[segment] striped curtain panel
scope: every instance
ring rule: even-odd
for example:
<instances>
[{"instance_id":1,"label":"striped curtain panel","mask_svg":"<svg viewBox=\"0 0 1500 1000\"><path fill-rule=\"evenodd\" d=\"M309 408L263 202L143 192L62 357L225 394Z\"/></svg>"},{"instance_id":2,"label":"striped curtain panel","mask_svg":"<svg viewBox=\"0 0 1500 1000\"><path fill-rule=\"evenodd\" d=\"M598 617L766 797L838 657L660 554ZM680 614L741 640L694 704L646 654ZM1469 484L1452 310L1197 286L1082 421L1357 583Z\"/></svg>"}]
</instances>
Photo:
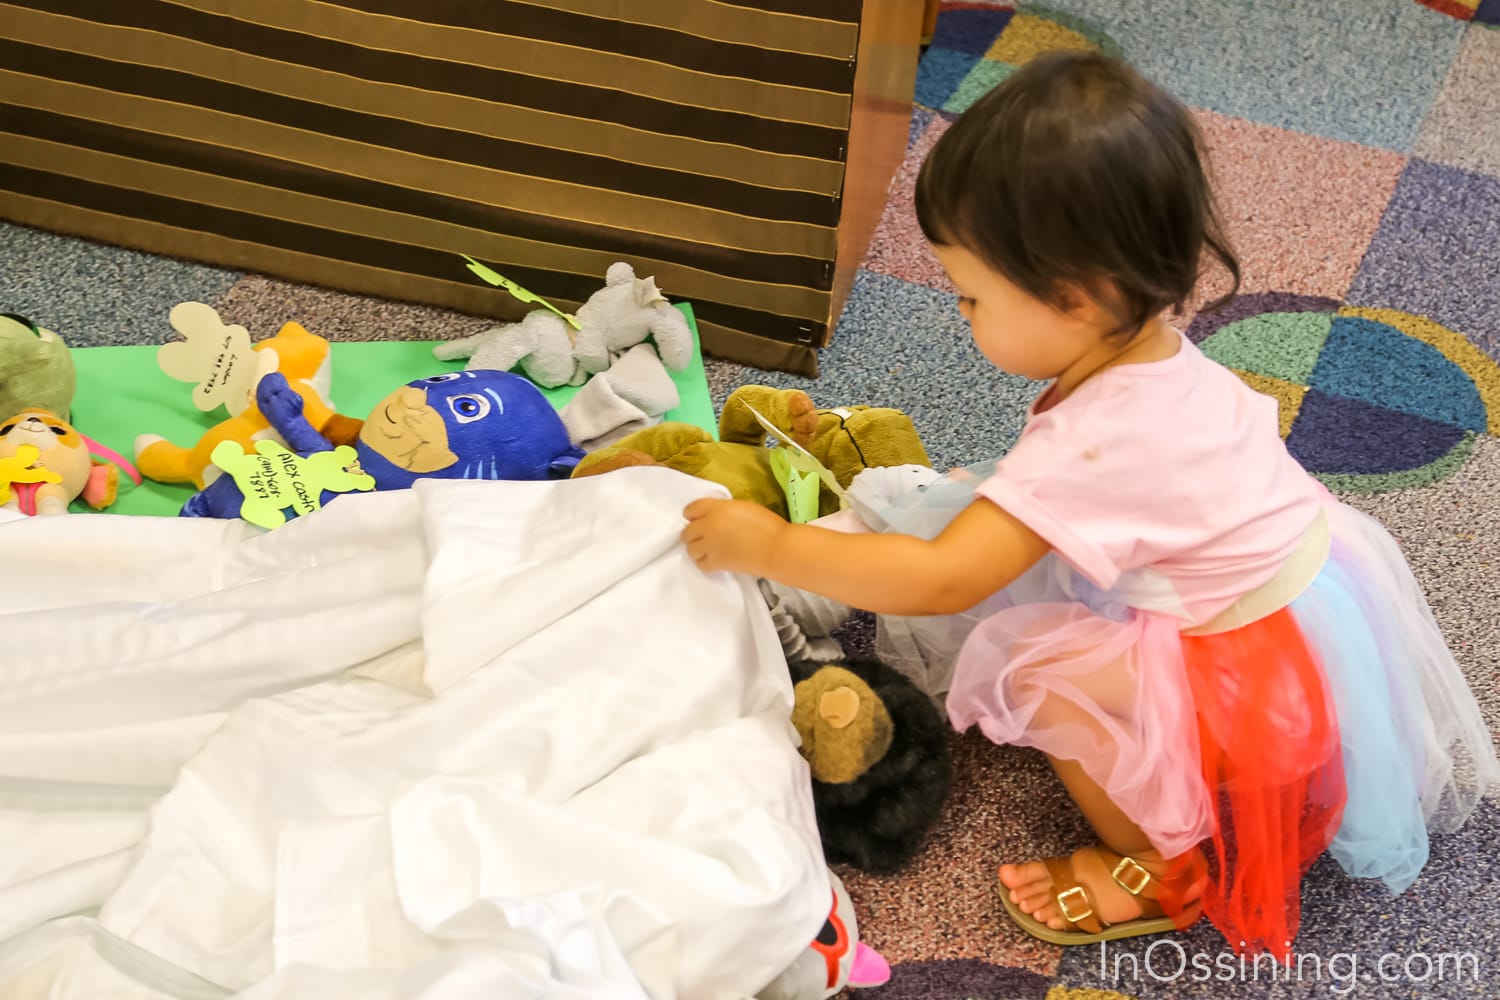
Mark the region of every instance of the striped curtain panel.
<instances>
[{"instance_id":1,"label":"striped curtain panel","mask_svg":"<svg viewBox=\"0 0 1500 1000\"><path fill-rule=\"evenodd\" d=\"M155 252L337 288L514 319L528 308L474 280L457 254L468 253L566 308L600 287L609 262L628 259L672 298L693 302L708 352L757 365L811 372L828 333L862 11L866 0L13 0L0 6L0 215L16 222Z\"/></svg>"}]
</instances>

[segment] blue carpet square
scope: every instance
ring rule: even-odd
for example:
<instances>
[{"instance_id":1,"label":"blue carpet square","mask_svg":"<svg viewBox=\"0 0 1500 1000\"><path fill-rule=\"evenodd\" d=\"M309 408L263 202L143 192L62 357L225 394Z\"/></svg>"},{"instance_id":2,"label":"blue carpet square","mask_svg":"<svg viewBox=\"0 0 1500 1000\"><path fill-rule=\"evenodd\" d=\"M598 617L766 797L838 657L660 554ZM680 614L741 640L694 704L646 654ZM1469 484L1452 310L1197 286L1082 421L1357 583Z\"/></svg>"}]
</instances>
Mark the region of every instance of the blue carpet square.
<instances>
[{"instance_id":1,"label":"blue carpet square","mask_svg":"<svg viewBox=\"0 0 1500 1000\"><path fill-rule=\"evenodd\" d=\"M941 108L949 98L959 87L976 64L982 59L981 55L970 54L933 46L922 59L916 82L915 103L931 108Z\"/></svg>"},{"instance_id":2,"label":"blue carpet square","mask_svg":"<svg viewBox=\"0 0 1500 1000\"><path fill-rule=\"evenodd\" d=\"M1325 0L1209 2L1196 0L1045 0L1044 7L1088 20L1119 45L1125 57L1150 78L1190 105L1261 123L1402 152L1409 151L1426 112L1437 95L1466 27L1464 22L1435 13L1414 0Z\"/></svg>"},{"instance_id":3,"label":"blue carpet square","mask_svg":"<svg viewBox=\"0 0 1500 1000\"><path fill-rule=\"evenodd\" d=\"M1336 316L1308 383L1310 388L1482 434L1488 427L1488 412L1471 378L1432 345L1405 335L1386 324L1360 317Z\"/></svg>"},{"instance_id":4,"label":"blue carpet square","mask_svg":"<svg viewBox=\"0 0 1500 1000\"><path fill-rule=\"evenodd\" d=\"M1500 26L1500 0L1483 0L1475 13L1474 21L1478 23L1493 26Z\"/></svg>"},{"instance_id":5,"label":"blue carpet square","mask_svg":"<svg viewBox=\"0 0 1500 1000\"><path fill-rule=\"evenodd\" d=\"M805 389L820 406L869 404L901 407L914 423L935 468L943 469L1001 456L1018 436L1029 404L1042 384L997 371L975 347L969 327L958 311L956 295L861 268L830 345L820 351L821 375L815 379L779 372L756 373L756 383Z\"/></svg>"}]
</instances>

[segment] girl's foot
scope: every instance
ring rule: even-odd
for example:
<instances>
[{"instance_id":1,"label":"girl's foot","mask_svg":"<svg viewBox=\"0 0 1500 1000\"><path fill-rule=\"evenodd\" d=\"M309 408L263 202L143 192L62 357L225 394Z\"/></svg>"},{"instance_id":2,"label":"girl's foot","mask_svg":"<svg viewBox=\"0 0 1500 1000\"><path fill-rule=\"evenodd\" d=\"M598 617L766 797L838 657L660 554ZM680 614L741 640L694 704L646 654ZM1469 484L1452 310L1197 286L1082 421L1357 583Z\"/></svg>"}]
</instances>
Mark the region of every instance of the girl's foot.
<instances>
[{"instance_id":1,"label":"girl's foot","mask_svg":"<svg viewBox=\"0 0 1500 1000\"><path fill-rule=\"evenodd\" d=\"M1171 874L1171 895L1195 904L1202 891L1203 862L1200 853L1169 861L1153 850L1126 859L1102 846L1081 849L1068 857L1001 866L999 876L1009 908L1054 931L1067 932L1079 928L1091 933L1144 920L1158 921L1163 911L1157 900L1167 888L1162 880Z\"/></svg>"}]
</instances>

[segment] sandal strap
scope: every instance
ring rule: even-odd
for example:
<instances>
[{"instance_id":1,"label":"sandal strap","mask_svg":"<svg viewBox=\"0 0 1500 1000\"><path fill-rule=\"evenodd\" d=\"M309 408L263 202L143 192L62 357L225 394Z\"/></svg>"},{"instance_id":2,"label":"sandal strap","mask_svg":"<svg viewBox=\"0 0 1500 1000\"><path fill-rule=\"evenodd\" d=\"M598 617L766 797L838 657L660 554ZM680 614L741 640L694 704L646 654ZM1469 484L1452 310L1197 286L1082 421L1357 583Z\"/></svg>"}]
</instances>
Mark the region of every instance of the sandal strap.
<instances>
[{"instance_id":1,"label":"sandal strap","mask_svg":"<svg viewBox=\"0 0 1500 1000\"><path fill-rule=\"evenodd\" d=\"M1170 917L1174 922L1182 915L1167 912L1161 901L1162 896L1179 895L1178 890L1190 893L1202 891L1201 879L1207 874L1201 857L1184 870L1170 874L1165 880L1156 876L1136 860L1099 845L1075 851L1071 856L1043 858L1041 862L1051 879L1053 899L1067 931L1081 930L1089 934L1099 934L1113 925L1101 916L1093 892L1077 878L1073 859L1088 850L1101 861L1115 883L1135 898L1140 914L1124 921L1122 926ZM1191 910L1193 920L1201 910L1196 895L1189 905L1182 907L1184 912Z\"/></svg>"},{"instance_id":2,"label":"sandal strap","mask_svg":"<svg viewBox=\"0 0 1500 1000\"><path fill-rule=\"evenodd\" d=\"M1168 886L1135 859L1112 851L1101 845L1092 848L1109 869L1114 882L1135 898L1142 911L1142 917L1154 919L1167 915L1160 901L1163 894L1168 892Z\"/></svg>"},{"instance_id":3,"label":"sandal strap","mask_svg":"<svg viewBox=\"0 0 1500 1000\"><path fill-rule=\"evenodd\" d=\"M1066 858L1051 858L1042 860L1054 884L1053 899L1069 929L1081 929L1089 933L1097 933L1112 925L1098 914L1098 907L1091 890L1080 882L1075 873L1071 856ZM1166 888L1161 881L1135 859L1117 853L1099 845L1085 850L1093 851L1104 864L1114 882L1135 898L1141 914L1131 919L1155 919L1169 916L1159 900Z\"/></svg>"},{"instance_id":4,"label":"sandal strap","mask_svg":"<svg viewBox=\"0 0 1500 1000\"><path fill-rule=\"evenodd\" d=\"M1073 871L1071 857L1044 858L1042 862L1052 880L1054 890L1053 899L1066 925L1065 930L1080 929L1088 933L1097 934L1109 925L1098 915L1096 902L1090 890L1079 881Z\"/></svg>"}]
</instances>

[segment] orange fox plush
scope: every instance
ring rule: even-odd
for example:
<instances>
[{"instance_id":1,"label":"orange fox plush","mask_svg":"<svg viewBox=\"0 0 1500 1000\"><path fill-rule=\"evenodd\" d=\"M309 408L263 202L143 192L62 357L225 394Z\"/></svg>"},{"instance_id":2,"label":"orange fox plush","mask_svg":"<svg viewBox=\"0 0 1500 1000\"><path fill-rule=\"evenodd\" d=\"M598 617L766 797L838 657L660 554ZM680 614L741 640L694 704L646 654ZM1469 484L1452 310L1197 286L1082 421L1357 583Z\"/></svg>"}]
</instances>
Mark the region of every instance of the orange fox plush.
<instances>
[{"instance_id":1,"label":"orange fox plush","mask_svg":"<svg viewBox=\"0 0 1500 1000\"><path fill-rule=\"evenodd\" d=\"M220 472L211 462L211 453L222 441L236 441L246 450L253 450L255 440L277 437L269 422L255 404L252 384L248 406L206 431L192 447L181 447L155 435L141 435L135 441L136 462L143 476L164 483L190 483L201 490ZM358 433L361 422L335 413L325 402L316 386L328 384L329 346L327 339L310 332L296 322L287 322L274 337L252 345L255 352L273 351L277 360L273 369L285 375L290 385L304 399L304 414L310 424L336 445L351 443Z\"/></svg>"}]
</instances>

